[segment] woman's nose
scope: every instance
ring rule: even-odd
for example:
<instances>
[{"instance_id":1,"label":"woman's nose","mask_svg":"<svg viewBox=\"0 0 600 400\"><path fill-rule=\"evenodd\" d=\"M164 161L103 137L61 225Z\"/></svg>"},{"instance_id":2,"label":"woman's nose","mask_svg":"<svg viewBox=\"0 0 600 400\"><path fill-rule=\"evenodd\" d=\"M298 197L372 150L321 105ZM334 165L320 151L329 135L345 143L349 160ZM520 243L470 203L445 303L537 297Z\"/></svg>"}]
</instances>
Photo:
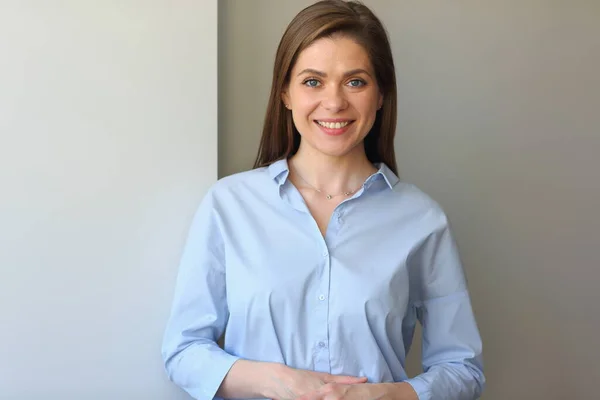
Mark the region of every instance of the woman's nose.
<instances>
[{"instance_id":1,"label":"woman's nose","mask_svg":"<svg viewBox=\"0 0 600 400\"><path fill-rule=\"evenodd\" d=\"M338 87L332 87L324 93L324 97L322 101L322 104L324 108L332 112L337 112L346 108L347 106L347 101L345 97L344 93L342 89Z\"/></svg>"}]
</instances>

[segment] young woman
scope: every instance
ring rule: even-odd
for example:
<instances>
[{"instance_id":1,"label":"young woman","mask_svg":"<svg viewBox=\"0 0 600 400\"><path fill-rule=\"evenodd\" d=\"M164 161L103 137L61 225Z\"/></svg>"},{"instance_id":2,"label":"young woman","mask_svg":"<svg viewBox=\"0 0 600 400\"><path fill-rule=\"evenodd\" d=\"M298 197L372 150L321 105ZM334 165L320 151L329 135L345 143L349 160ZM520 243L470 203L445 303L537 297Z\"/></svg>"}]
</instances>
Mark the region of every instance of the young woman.
<instances>
[{"instance_id":1,"label":"young woman","mask_svg":"<svg viewBox=\"0 0 600 400\"><path fill-rule=\"evenodd\" d=\"M398 180L393 143L396 121L396 89L394 65L387 35L379 20L362 4L337 0L325 0L304 9L293 20L282 37L276 56L271 93L255 169L219 180L209 191L195 216L181 263L172 312L164 337L163 356L170 379L197 399L229 398L234 399L421 399L470 400L480 396L484 382L481 354L482 347L458 253L444 214L438 205L416 187ZM417 320L423 325L423 374L409 379L404 368ZM223 350L216 343L227 327Z\"/></svg>"}]
</instances>

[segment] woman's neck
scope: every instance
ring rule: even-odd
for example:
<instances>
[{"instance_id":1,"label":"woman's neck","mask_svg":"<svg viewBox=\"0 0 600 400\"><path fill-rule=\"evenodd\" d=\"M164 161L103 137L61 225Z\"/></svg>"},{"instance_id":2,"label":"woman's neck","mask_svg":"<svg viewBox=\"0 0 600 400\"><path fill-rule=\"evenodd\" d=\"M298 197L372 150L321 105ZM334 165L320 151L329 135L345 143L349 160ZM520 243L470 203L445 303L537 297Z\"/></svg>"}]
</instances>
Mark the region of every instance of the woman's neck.
<instances>
[{"instance_id":1,"label":"woman's neck","mask_svg":"<svg viewBox=\"0 0 600 400\"><path fill-rule=\"evenodd\" d=\"M376 168L371 164L366 156L363 146L348 154L341 157L334 157L309 149L304 149L301 147L297 153L289 159L289 165L292 179L297 183L328 194L336 194L353 191L357 190L364 182L366 178L376 172Z\"/></svg>"}]
</instances>

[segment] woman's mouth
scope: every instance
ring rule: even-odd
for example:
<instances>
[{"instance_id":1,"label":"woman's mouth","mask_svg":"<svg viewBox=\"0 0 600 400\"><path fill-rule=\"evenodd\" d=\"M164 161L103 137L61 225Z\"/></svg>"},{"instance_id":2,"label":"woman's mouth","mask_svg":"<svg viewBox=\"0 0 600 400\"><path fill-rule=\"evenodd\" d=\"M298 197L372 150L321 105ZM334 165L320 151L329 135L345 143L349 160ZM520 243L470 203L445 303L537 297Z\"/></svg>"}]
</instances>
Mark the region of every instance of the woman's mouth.
<instances>
[{"instance_id":1,"label":"woman's mouth","mask_svg":"<svg viewBox=\"0 0 600 400\"><path fill-rule=\"evenodd\" d=\"M315 120L315 122L323 132L329 135L335 136L340 135L347 131L349 127L354 121L352 120L337 120L333 121Z\"/></svg>"}]
</instances>

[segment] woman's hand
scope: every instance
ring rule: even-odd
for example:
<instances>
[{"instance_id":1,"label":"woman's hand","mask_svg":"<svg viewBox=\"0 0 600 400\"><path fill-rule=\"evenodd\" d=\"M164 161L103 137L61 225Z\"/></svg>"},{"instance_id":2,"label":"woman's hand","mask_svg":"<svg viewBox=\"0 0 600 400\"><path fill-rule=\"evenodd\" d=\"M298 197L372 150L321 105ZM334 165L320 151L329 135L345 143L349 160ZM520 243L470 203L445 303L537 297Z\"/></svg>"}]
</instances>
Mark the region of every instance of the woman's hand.
<instances>
[{"instance_id":1,"label":"woman's hand","mask_svg":"<svg viewBox=\"0 0 600 400\"><path fill-rule=\"evenodd\" d=\"M363 384L367 382L367 378L354 377L350 376L332 375L332 374L295 369L283 365L276 369L272 375L270 381L270 388L268 397L277 400L295 400L307 394L316 393L319 389L333 385L342 387L352 387L358 384Z\"/></svg>"},{"instance_id":2,"label":"woman's hand","mask_svg":"<svg viewBox=\"0 0 600 400\"><path fill-rule=\"evenodd\" d=\"M318 389L297 398L294 400L370 400L379 399L380 397L374 393L370 393L373 385L352 385L336 383L329 383L324 385L323 385Z\"/></svg>"},{"instance_id":3,"label":"woman's hand","mask_svg":"<svg viewBox=\"0 0 600 400\"><path fill-rule=\"evenodd\" d=\"M406 400L418 400L416 393L409 384L405 383L364 384L358 385L352 385L337 383L327 383L316 390L296 398L295 400L385 400L389 399Z\"/></svg>"}]
</instances>

